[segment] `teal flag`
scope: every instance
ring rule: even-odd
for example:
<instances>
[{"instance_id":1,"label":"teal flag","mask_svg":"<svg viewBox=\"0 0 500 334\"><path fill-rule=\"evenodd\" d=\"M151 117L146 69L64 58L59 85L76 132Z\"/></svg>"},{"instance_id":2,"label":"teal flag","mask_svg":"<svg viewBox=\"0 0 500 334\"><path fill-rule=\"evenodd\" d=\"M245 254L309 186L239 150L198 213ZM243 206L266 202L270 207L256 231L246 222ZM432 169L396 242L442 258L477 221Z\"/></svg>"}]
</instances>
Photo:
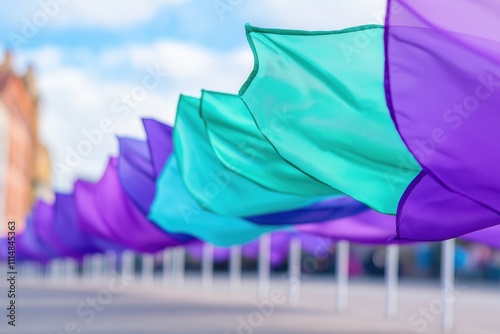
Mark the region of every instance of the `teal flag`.
<instances>
[{"instance_id":1,"label":"teal flag","mask_svg":"<svg viewBox=\"0 0 500 334\"><path fill-rule=\"evenodd\" d=\"M286 128L276 127L271 124L267 128L259 130L251 114L240 96L216 92L204 91L201 100L201 115L205 122L208 136L218 159L223 163L225 167L267 188L277 191L291 194L312 196L323 195L339 195L338 191L315 179L289 164L276 150L262 133L263 131L268 136L272 136L273 132L286 131Z\"/></svg>"},{"instance_id":2,"label":"teal flag","mask_svg":"<svg viewBox=\"0 0 500 334\"><path fill-rule=\"evenodd\" d=\"M255 68L240 92L259 129L264 129L272 125L285 129L271 134L262 133L283 157L291 164L311 176L383 213L395 214L402 194L421 169L402 141L395 127L386 104L384 88L384 31L382 26L371 25L330 32L309 32L254 28L247 25L247 36L255 57Z\"/></svg>"},{"instance_id":3,"label":"teal flag","mask_svg":"<svg viewBox=\"0 0 500 334\"><path fill-rule=\"evenodd\" d=\"M154 201L150 209L149 219L153 221L166 232L188 234L218 246L227 246L237 244L243 244L255 239L261 235L275 230L288 227L279 226L258 225L239 218L214 214L202 208L198 204L189 194L182 181L178 164L176 158L172 155L163 170L157 182L157 189Z\"/></svg>"},{"instance_id":4,"label":"teal flag","mask_svg":"<svg viewBox=\"0 0 500 334\"><path fill-rule=\"evenodd\" d=\"M324 199L324 195L315 197L286 194L267 189L228 169L220 162L211 146L204 122L200 115L200 100L196 98L181 96L178 106L177 115L174 131L174 151L176 155L182 177L188 191L199 204L206 209L219 214L238 217L251 216L290 210L304 207Z\"/></svg>"}]
</instances>

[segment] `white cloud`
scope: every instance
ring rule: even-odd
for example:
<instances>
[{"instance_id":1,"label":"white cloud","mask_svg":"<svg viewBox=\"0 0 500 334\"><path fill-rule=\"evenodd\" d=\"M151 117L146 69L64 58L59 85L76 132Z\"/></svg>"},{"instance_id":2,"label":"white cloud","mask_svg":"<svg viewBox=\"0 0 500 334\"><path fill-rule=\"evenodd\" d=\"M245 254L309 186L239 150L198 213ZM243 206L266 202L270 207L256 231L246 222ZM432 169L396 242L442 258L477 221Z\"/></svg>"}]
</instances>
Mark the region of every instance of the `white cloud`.
<instances>
[{"instance_id":1,"label":"white cloud","mask_svg":"<svg viewBox=\"0 0 500 334\"><path fill-rule=\"evenodd\" d=\"M231 92L236 92L247 77L253 66L252 54L248 49L229 52L218 52L202 48L192 44L163 40L151 44L131 45L94 55L76 50L69 50L46 46L19 55L19 62L25 63L33 60L36 66L40 90L42 94L41 134L51 153L54 164L65 163L69 147L73 149L85 138L83 131L97 128L103 118L111 118L115 127L114 133L139 137L144 137L140 117L154 117L171 124L174 120L177 101L180 93L199 96L202 88ZM79 165L60 178L54 175L55 189L69 191L72 187L73 181L79 177L97 180L102 173L109 155L117 153L117 144L113 133L103 137L103 142L93 148L91 154L85 157ZM147 98L125 120L120 120L111 110L111 104L123 94L128 94L133 87L141 84L143 76L147 74L147 67L154 68L158 65L169 71L169 75L157 90L150 91ZM109 65L114 65L118 69L129 74L131 78L124 80L109 76ZM85 66L67 65L75 56L87 58Z\"/></svg>"},{"instance_id":2,"label":"white cloud","mask_svg":"<svg viewBox=\"0 0 500 334\"><path fill-rule=\"evenodd\" d=\"M247 5L245 9L251 24L267 26L273 24L276 28L291 29L316 30L334 30L358 25L371 24L383 24L383 21L387 0L312 0L308 1L296 0L259 0L257 1L247 1Z\"/></svg>"},{"instance_id":3,"label":"white cloud","mask_svg":"<svg viewBox=\"0 0 500 334\"><path fill-rule=\"evenodd\" d=\"M30 22L34 21L33 17L44 12L50 16L50 23L59 26L74 26L114 28L119 28L147 21L151 19L161 10L167 7L174 8L179 5L192 0L144 0L136 1L108 0L104 1L98 0L24 0L21 2L14 2L6 4L5 12L10 14L2 18L4 24L16 26L21 26L24 17Z\"/></svg>"},{"instance_id":4,"label":"white cloud","mask_svg":"<svg viewBox=\"0 0 500 334\"><path fill-rule=\"evenodd\" d=\"M64 6L64 8L54 20L55 24L67 26L69 25L92 26L119 28L125 26L147 21L154 17L160 9L166 6L178 5L187 1L185 0L148 0L134 1L112 0L100 1L102 0L72 0L69 4Z\"/></svg>"}]
</instances>

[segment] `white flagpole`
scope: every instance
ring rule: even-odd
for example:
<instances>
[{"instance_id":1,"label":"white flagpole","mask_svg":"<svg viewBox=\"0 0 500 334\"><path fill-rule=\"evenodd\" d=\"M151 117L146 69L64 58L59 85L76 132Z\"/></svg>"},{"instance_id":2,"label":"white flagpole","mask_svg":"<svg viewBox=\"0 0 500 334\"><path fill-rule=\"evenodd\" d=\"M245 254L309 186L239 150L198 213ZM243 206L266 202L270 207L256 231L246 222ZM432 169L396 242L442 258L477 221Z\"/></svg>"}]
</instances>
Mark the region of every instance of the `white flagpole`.
<instances>
[{"instance_id":1,"label":"white flagpole","mask_svg":"<svg viewBox=\"0 0 500 334\"><path fill-rule=\"evenodd\" d=\"M202 268L202 291L206 293L212 290L213 286L213 278L214 256L214 246L208 243L204 243L203 247Z\"/></svg>"},{"instance_id":2,"label":"white flagpole","mask_svg":"<svg viewBox=\"0 0 500 334\"><path fill-rule=\"evenodd\" d=\"M97 253L93 255L92 260L92 281L95 282L102 280L102 275L103 263L102 254L98 253Z\"/></svg>"},{"instance_id":3,"label":"white flagpole","mask_svg":"<svg viewBox=\"0 0 500 334\"><path fill-rule=\"evenodd\" d=\"M76 270L77 272L77 265L75 260L71 258L68 258L64 260L64 273L65 281L68 282L75 280L75 279L77 275Z\"/></svg>"},{"instance_id":4,"label":"white flagpole","mask_svg":"<svg viewBox=\"0 0 500 334\"><path fill-rule=\"evenodd\" d=\"M172 250L169 248L167 248L163 250L163 255L162 253L163 258L162 267L163 283L164 285L168 285L168 276L169 270L167 269L171 266L172 262Z\"/></svg>"},{"instance_id":5,"label":"white flagpole","mask_svg":"<svg viewBox=\"0 0 500 334\"><path fill-rule=\"evenodd\" d=\"M116 252L113 251L109 251L105 254L107 266L107 277L109 278L114 277L117 273L117 256Z\"/></svg>"},{"instance_id":6,"label":"white flagpole","mask_svg":"<svg viewBox=\"0 0 500 334\"><path fill-rule=\"evenodd\" d=\"M337 243L336 261L337 271L336 269L337 283L337 301L336 299L337 312L343 312L347 310L348 304L348 288L349 272L348 274L349 266L349 251L350 245L348 241L342 240Z\"/></svg>"},{"instance_id":7,"label":"white flagpole","mask_svg":"<svg viewBox=\"0 0 500 334\"><path fill-rule=\"evenodd\" d=\"M259 243L259 250L258 273L258 297L261 299L268 297L269 292L270 288L270 280L271 242L271 235L269 234L261 236Z\"/></svg>"},{"instance_id":8,"label":"white flagpole","mask_svg":"<svg viewBox=\"0 0 500 334\"><path fill-rule=\"evenodd\" d=\"M301 241L297 236L291 240L290 244L289 257L289 304L296 306L300 304L301 290L301 260L302 251L301 246Z\"/></svg>"},{"instance_id":9,"label":"white flagpole","mask_svg":"<svg viewBox=\"0 0 500 334\"><path fill-rule=\"evenodd\" d=\"M86 254L88 255L85 255L82 261L82 273L81 280L87 283L89 282L92 276L92 255L90 254Z\"/></svg>"},{"instance_id":10,"label":"white flagpole","mask_svg":"<svg viewBox=\"0 0 500 334\"><path fill-rule=\"evenodd\" d=\"M184 247L178 247L174 249L174 257L172 263L172 273L173 277L174 287L182 289L185 284L185 257L186 253Z\"/></svg>"},{"instance_id":11,"label":"white flagpole","mask_svg":"<svg viewBox=\"0 0 500 334\"><path fill-rule=\"evenodd\" d=\"M242 254L242 250L241 246L232 246L230 250L230 293L233 294L239 293L241 288L241 274Z\"/></svg>"},{"instance_id":12,"label":"white flagpole","mask_svg":"<svg viewBox=\"0 0 500 334\"><path fill-rule=\"evenodd\" d=\"M385 282L386 280L386 315L387 319L395 318L398 313L398 282L399 260L399 245L389 245L386 249Z\"/></svg>"},{"instance_id":13,"label":"white flagpole","mask_svg":"<svg viewBox=\"0 0 500 334\"><path fill-rule=\"evenodd\" d=\"M124 277L129 277L133 280L135 280L135 255L132 251L128 250L122 252L122 254L121 275Z\"/></svg>"},{"instance_id":14,"label":"white flagpole","mask_svg":"<svg viewBox=\"0 0 500 334\"><path fill-rule=\"evenodd\" d=\"M441 283L442 295L445 296L450 293L454 294L455 286L455 238L442 242L441 274ZM454 326L454 298L448 298L444 297L444 307L442 317L442 325L443 331L448 332L452 331Z\"/></svg>"},{"instance_id":15,"label":"white flagpole","mask_svg":"<svg viewBox=\"0 0 500 334\"><path fill-rule=\"evenodd\" d=\"M149 283L153 282L154 278L154 257L153 255L148 253L144 253L143 255L142 253L142 263L141 282L144 283Z\"/></svg>"}]
</instances>

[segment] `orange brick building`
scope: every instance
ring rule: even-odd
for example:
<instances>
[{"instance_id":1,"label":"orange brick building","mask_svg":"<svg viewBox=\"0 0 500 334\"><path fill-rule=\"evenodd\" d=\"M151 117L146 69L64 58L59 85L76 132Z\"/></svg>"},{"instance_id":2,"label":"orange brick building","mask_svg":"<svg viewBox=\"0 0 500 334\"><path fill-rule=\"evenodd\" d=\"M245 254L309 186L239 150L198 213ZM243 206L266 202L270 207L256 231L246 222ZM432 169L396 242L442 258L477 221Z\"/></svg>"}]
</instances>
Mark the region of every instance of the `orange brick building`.
<instances>
[{"instance_id":1,"label":"orange brick building","mask_svg":"<svg viewBox=\"0 0 500 334\"><path fill-rule=\"evenodd\" d=\"M12 69L12 54L8 51L0 68L0 220L0 235L5 234L7 221L16 220L18 232L23 229L25 218L29 211L34 197L41 195L47 198L50 188L50 160L46 148L40 143L38 130L39 120L39 97L32 67L22 76L18 76Z\"/></svg>"}]
</instances>

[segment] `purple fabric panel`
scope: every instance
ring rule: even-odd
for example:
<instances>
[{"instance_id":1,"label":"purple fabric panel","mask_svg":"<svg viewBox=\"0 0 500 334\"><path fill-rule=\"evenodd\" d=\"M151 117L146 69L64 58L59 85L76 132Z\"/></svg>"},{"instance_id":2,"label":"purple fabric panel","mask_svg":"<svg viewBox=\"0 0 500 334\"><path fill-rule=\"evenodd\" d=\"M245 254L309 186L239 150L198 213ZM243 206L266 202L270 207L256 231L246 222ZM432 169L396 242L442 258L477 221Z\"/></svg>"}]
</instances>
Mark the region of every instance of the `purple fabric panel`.
<instances>
[{"instance_id":1,"label":"purple fabric panel","mask_svg":"<svg viewBox=\"0 0 500 334\"><path fill-rule=\"evenodd\" d=\"M124 138L119 138L120 153L118 159L118 172L121 185L128 196L136 205L144 215L148 214L155 195L156 179L156 175L151 160L149 148L146 142L134 139Z\"/></svg>"},{"instance_id":2,"label":"purple fabric panel","mask_svg":"<svg viewBox=\"0 0 500 334\"><path fill-rule=\"evenodd\" d=\"M423 172L409 187L406 193L407 195L400 204L399 220L397 226L398 233L395 239L419 241L439 241L460 236L471 232L480 227L486 228L500 223L500 217L493 211L487 209L480 204L445 188L433 178Z\"/></svg>"},{"instance_id":3,"label":"purple fabric panel","mask_svg":"<svg viewBox=\"0 0 500 334\"><path fill-rule=\"evenodd\" d=\"M36 236L40 243L47 250L46 252L52 256L63 256L69 250L64 243L55 234L53 222L54 223L55 210L53 205L40 200L36 200L32 208L33 222L32 228L34 229Z\"/></svg>"},{"instance_id":4,"label":"purple fabric panel","mask_svg":"<svg viewBox=\"0 0 500 334\"><path fill-rule=\"evenodd\" d=\"M90 226L99 225L98 234L106 239L137 251L150 252L155 252L163 249L166 247L179 245L180 243L157 227L145 217L128 197L121 187L118 177L117 168L118 163L116 158L111 158L102 178L98 183L87 186L80 196L76 192L77 206L80 219L85 222L85 226Z\"/></svg>"},{"instance_id":5,"label":"purple fabric panel","mask_svg":"<svg viewBox=\"0 0 500 334\"><path fill-rule=\"evenodd\" d=\"M488 245L495 248L500 249L500 224L492 227L474 232L463 236L462 235L461 239L469 241Z\"/></svg>"},{"instance_id":6,"label":"purple fabric panel","mask_svg":"<svg viewBox=\"0 0 500 334\"><path fill-rule=\"evenodd\" d=\"M161 173L165 164L173 151L172 133L173 129L169 126L153 119L143 119L143 123L147 136L147 143L148 143L155 172L157 178Z\"/></svg>"},{"instance_id":7,"label":"purple fabric panel","mask_svg":"<svg viewBox=\"0 0 500 334\"><path fill-rule=\"evenodd\" d=\"M345 240L356 243L371 244L375 245L380 244L387 244L396 234L395 216L382 214L372 210L359 214L325 223L301 225L296 226L297 230L305 233L309 233L329 238L333 240Z\"/></svg>"},{"instance_id":8,"label":"purple fabric panel","mask_svg":"<svg viewBox=\"0 0 500 334\"><path fill-rule=\"evenodd\" d=\"M119 239L114 234L113 230L106 224L97 207L94 196L98 192L99 184L80 180L77 180L74 186L74 195L78 220L77 220L81 230L87 235L98 237L105 240L112 241Z\"/></svg>"},{"instance_id":9,"label":"purple fabric panel","mask_svg":"<svg viewBox=\"0 0 500 334\"><path fill-rule=\"evenodd\" d=\"M67 250L65 255L77 258L80 258L86 254L104 251L111 249L116 250L116 247L111 247L107 249L102 249L95 243L99 243L94 236L84 234L77 221L78 217L74 197L72 194L62 194L56 193L54 205L54 211L53 232L64 244Z\"/></svg>"},{"instance_id":10,"label":"purple fabric panel","mask_svg":"<svg viewBox=\"0 0 500 334\"><path fill-rule=\"evenodd\" d=\"M49 260L57 255L56 251L52 248L47 246L39 237L36 232L36 224L41 221L50 218L47 211L43 210L37 213L35 210L30 217L27 218L25 230L17 237L16 247L21 259L34 261L45 262Z\"/></svg>"},{"instance_id":11,"label":"purple fabric panel","mask_svg":"<svg viewBox=\"0 0 500 334\"><path fill-rule=\"evenodd\" d=\"M424 168L424 172L405 194L399 208L398 221L400 236L410 240L442 240L498 224L500 209L500 153L498 125L500 121L500 35L500 2L494 0L462 1L448 0L389 0L386 33L386 93L391 113L400 134L410 150Z\"/></svg>"}]
</instances>

